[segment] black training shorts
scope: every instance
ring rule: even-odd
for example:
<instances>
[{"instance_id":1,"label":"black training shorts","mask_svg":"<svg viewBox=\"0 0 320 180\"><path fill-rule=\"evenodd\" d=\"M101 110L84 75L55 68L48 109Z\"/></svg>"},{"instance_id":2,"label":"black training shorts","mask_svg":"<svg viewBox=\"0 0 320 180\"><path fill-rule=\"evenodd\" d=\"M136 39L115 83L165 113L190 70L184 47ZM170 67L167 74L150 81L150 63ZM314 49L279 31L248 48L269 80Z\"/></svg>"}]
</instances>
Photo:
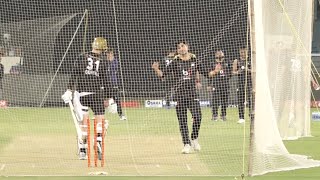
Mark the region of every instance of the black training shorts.
<instances>
[{"instance_id":1,"label":"black training shorts","mask_svg":"<svg viewBox=\"0 0 320 180\"><path fill-rule=\"evenodd\" d=\"M104 97L102 93L94 93L96 94L91 94L83 96L80 97L80 102L82 106L86 106L90 108L91 108L92 112L93 110L94 115L104 115L105 113L104 101Z\"/></svg>"}]
</instances>

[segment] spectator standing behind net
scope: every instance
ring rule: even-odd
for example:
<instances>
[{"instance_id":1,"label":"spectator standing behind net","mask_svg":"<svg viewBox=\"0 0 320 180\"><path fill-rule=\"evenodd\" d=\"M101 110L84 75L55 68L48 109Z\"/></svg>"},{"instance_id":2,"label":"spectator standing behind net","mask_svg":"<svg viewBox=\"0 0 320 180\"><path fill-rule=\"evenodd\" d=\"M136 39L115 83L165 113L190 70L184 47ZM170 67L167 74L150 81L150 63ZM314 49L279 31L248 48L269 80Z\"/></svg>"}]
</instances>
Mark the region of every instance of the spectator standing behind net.
<instances>
[{"instance_id":1,"label":"spectator standing behind net","mask_svg":"<svg viewBox=\"0 0 320 180\"><path fill-rule=\"evenodd\" d=\"M232 71L234 75L237 75L238 79L238 83L237 94L238 104L239 118L238 123L245 123L244 115L245 109L245 104L247 104L249 108L249 117L253 117L253 103L252 99L253 93L252 83L251 70L251 62L248 58L248 52L247 48L240 48L239 53L239 59L235 59L233 63L233 71Z\"/></svg>"},{"instance_id":2,"label":"spectator standing behind net","mask_svg":"<svg viewBox=\"0 0 320 180\"><path fill-rule=\"evenodd\" d=\"M198 138L202 115L201 112L200 105L196 89L201 87L200 81L200 77L198 69L198 63L195 55L188 52L190 46L185 42L180 42L177 46L177 51L178 55L175 56L172 61L169 61L166 65L166 67L162 72L159 68L159 62L154 62L152 66L154 70L159 77L164 78L169 74L173 73L176 78L177 76L177 82L174 86L175 93L174 100L177 101L176 112L179 124L183 145L182 153L186 154L190 153L192 149L196 151L200 151L200 146L198 142ZM190 142L189 134L187 118L187 109L189 109L192 115L193 121L192 131L191 136L191 140Z\"/></svg>"},{"instance_id":3,"label":"spectator standing behind net","mask_svg":"<svg viewBox=\"0 0 320 180\"><path fill-rule=\"evenodd\" d=\"M108 63L109 64L107 67L107 77L111 78L110 79L111 85L111 92L110 97L112 97L117 105L117 112L120 118L120 120L127 120L127 119L122 110L121 104L120 93L118 85L119 64L119 63L118 59L114 56L114 52L111 48L106 51L106 52Z\"/></svg>"},{"instance_id":4,"label":"spectator standing behind net","mask_svg":"<svg viewBox=\"0 0 320 180\"><path fill-rule=\"evenodd\" d=\"M3 90L2 80L4 76L4 67L2 63L1 62L2 58L4 55L4 53L2 52L0 52L0 100L2 100L3 96L2 98Z\"/></svg>"},{"instance_id":5,"label":"spectator standing behind net","mask_svg":"<svg viewBox=\"0 0 320 180\"><path fill-rule=\"evenodd\" d=\"M212 120L214 121L218 121L218 110L219 104L221 107L221 112L220 117L222 121L226 121L227 120L226 115L227 115L226 111L228 104L228 97L229 81L231 73L231 65L225 59L225 57L223 51L219 50L215 52L215 60L211 63L210 68L212 68L208 75L210 79L209 78L209 83L211 80L212 96Z\"/></svg>"}]
</instances>

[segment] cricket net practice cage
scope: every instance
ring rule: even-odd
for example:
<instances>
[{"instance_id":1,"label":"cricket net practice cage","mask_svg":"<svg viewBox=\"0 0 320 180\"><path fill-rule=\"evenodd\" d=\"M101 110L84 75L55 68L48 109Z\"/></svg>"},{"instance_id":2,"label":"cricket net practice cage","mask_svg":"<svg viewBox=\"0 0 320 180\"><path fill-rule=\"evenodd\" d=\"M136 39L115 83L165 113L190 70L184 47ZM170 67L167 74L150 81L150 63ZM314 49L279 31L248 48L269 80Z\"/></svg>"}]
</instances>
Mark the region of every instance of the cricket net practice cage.
<instances>
[{"instance_id":1,"label":"cricket net practice cage","mask_svg":"<svg viewBox=\"0 0 320 180\"><path fill-rule=\"evenodd\" d=\"M38 175L63 176L84 176L101 172L105 175L116 176L126 175L131 176L232 176L264 174L268 172L289 170L319 166L320 162L303 155L290 154L284 144L283 140L294 139L311 136L310 123L310 88L312 23L313 1L275 0L239 0L235 1L215 0L161 0L155 1L133 0L106 0L86 1L82 0L46 1L1 1L0 14L0 49L2 53L1 62L4 66L4 74L0 91L0 176ZM118 61L117 80L117 96L121 99L122 114L105 112L105 118L109 124L104 143L105 157L104 167L88 166L87 161L78 159L77 135L69 107L60 97L66 90L73 66L79 54L91 51L91 44L95 37L104 37L107 41L108 48L112 48ZM199 68L202 87L197 90L202 116L198 140L202 150L184 154L180 153L183 147L175 108L176 104L170 83L158 77L151 66L155 62L159 62L161 70L165 70L168 53L176 50L177 43L188 41L189 52L195 54ZM207 74L216 67L211 65L216 61L215 51L223 51L224 57L223 67L229 82L222 88L212 84L212 78ZM234 60L246 62L239 70L250 72L243 82L234 71ZM226 115L213 116L212 105L221 108L227 104ZM238 108L241 103L239 96L243 96L244 114L243 122L239 123ZM188 110L189 133L193 130L192 123L194 119ZM241 82L246 87L251 86L243 93L238 93ZM223 89L217 100L212 97L219 88ZM244 59L240 58L240 49L245 49L247 53ZM123 114L127 120L119 120ZM90 110L90 118L94 117Z\"/></svg>"}]
</instances>

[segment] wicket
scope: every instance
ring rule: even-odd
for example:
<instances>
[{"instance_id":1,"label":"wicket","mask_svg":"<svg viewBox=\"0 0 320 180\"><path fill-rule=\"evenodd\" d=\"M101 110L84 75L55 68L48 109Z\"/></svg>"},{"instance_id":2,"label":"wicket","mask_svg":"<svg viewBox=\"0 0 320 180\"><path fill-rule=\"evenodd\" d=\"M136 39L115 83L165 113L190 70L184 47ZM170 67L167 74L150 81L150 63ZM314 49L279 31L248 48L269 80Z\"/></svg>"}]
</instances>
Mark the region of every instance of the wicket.
<instances>
[{"instance_id":1,"label":"wicket","mask_svg":"<svg viewBox=\"0 0 320 180\"><path fill-rule=\"evenodd\" d=\"M101 156L102 157L98 158L98 145L97 140L98 136L97 127L98 126L97 121L96 119L93 119L94 125L94 134L93 132L94 137L93 140L94 140L93 144L94 156L94 167L98 167L98 159L100 159L101 163L101 167L105 166L104 165L105 155L104 149L105 131L105 121L103 118L101 125L102 126L101 129L102 129L101 136L102 141L101 142ZM87 123L87 143L88 147L87 149L87 153L88 159L87 157L88 163L88 167L91 167L91 143L90 120L88 120Z\"/></svg>"}]
</instances>

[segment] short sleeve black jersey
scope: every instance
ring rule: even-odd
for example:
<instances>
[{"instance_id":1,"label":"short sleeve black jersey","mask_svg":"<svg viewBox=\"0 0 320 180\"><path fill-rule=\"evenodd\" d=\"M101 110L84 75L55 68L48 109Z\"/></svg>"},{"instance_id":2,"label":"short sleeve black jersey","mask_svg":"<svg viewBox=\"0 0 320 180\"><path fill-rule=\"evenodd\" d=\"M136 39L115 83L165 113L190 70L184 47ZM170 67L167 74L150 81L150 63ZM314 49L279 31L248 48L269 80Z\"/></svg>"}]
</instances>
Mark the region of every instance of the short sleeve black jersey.
<instances>
[{"instance_id":1,"label":"short sleeve black jersey","mask_svg":"<svg viewBox=\"0 0 320 180\"><path fill-rule=\"evenodd\" d=\"M196 57L194 54L191 54L191 58L190 59L186 61L181 59L179 55L175 56L172 60L166 63L166 67L163 73L163 74L165 78L168 74L172 73L173 75L176 79L175 87L178 89L190 89L188 88L195 89L196 77L196 76L198 69L198 65Z\"/></svg>"},{"instance_id":2,"label":"short sleeve black jersey","mask_svg":"<svg viewBox=\"0 0 320 180\"><path fill-rule=\"evenodd\" d=\"M231 63L225 60L226 61L220 62L214 61L211 66L212 70L214 70L216 66L220 66L221 68L219 72L211 79L212 85L215 86L220 84L224 84L228 83L229 80L231 76Z\"/></svg>"},{"instance_id":3,"label":"short sleeve black jersey","mask_svg":"<svg viewBox=\"0 0 320 180\"><path fill-rule=\"evenodd\" d=\"M240 85L244 85L246 81L245 80L246 76L247 78L247 83L251 83L251 75L250 71L247 71L245 70L246 68L251 69L251 63L250 61L240 60L241 59L237 60L238 79L238 84Z\"/></svg>"},{"instance_id":4,"label":"short sleeve black jersey","mask_svg":"<svg viewBox=\"0 0 320 180\"><path fill-rule=\"evenodd\" d=\"M80 55L76 61L72 69L72 74L70 79L68 88L72 90L75 85L75 90L79 91L80 92L85 92L96 93L104 91L108 85L108 80L106 71L107 71L106 59L101 55L90 52L90 53Z\"/></svg>"}]
</instances>

